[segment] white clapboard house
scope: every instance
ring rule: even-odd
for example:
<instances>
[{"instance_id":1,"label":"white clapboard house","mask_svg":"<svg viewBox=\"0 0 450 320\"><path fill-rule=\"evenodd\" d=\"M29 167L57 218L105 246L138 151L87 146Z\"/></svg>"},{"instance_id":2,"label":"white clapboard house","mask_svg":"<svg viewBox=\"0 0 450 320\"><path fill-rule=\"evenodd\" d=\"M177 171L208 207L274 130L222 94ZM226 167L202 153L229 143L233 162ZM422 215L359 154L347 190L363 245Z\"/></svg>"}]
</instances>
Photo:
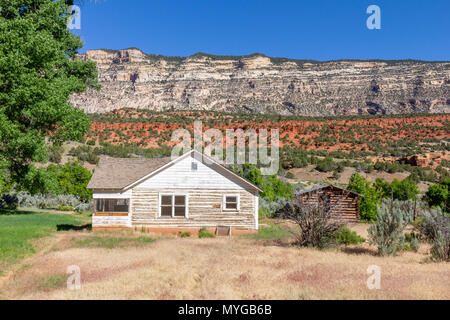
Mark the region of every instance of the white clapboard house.
<instances>
[{"instance_id":1,"label":"white clapboard house","mask_svg":"<svg viewBox=\"0 0 450 320\"><path fill-rule=\"evenodd\" d=\"M93 190L94 210L92 221L93 230L121 228L143 229L152 232L161 233L198 232L203 226L213 232L225 232L229 234L254 233L258 228L258 194L261 189L212 159L196 151L192 150L173 160L166 158L143 159L139 158L120 158L102 157L87 187Z\"/></svg>"}]
</instances>

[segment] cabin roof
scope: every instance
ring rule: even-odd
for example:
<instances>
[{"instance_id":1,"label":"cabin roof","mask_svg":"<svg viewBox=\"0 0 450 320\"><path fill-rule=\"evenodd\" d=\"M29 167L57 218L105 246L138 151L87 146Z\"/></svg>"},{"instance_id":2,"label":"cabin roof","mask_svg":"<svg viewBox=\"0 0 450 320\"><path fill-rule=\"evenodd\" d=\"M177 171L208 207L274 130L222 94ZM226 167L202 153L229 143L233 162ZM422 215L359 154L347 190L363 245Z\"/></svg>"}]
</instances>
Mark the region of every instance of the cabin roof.
<instances>
[{"instance_id":1,"label":"cabin roof","mask_svg":"<svg viewBox=\"0 0 450 320\"><path fill-rule=\"evenodd\" d=\"M121 189L130 184L170 162L171 158L170 157L149 159L143 158L114 158L106 156L101 156L98 164L92 176L87 188L92 189Z\"/></svg>"},{"instance_id":2,"label":"cabin roof","mask_svg":"<svg viewBox=\"0 0 450 320\"><path fill-rule=\"evenodd\" d=\"M329 187L330 187L342 190L355 195L362 197L362 195L358 193L348 190L347 189L332 185L321 185L319 186L313 187L313 188L296 192L296 195L299 195L312 192Z\"/></svg>"},{"instance_id":3,"label":"cabin roof","mask_svg":"<svg viewBox=\"0 0 450 320\"><path fill-rule=\"evenodd\" d=\"M238 179L258 191L262 192L262 189L245 179L236 174L226 167L203 154L194 150L188 152L173 160L169 157L148 159L146 158L114 158L106 156L101 157L88 185L87 188L92 189L110 189L117 190L128 189L134 186L144 180L151 175L175 162L188 155L193 154L197 160L203 161L202 156L208 159L213 163L230 173Z\"/></svg>"}]
</instances>

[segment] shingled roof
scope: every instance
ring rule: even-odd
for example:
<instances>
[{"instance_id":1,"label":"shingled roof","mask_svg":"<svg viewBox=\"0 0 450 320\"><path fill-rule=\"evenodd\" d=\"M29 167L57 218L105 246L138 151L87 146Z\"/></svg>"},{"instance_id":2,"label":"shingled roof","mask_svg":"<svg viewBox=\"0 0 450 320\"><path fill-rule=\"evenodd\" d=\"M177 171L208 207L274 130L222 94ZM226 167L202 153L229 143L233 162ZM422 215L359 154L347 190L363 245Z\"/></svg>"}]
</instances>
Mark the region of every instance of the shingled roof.
<instances>
[{"instance_id":1,"label":"shingled roof","mask_svg":"<svg viewBox=\"0 0 450 320\"><path fill-rule=\"evenodd\" d=\"M358 193L333 185L320 185L310 189L304 190L299 191L294 194L299 195L312 192L326 188L328 188L328 187L342 190L342 191L357 195L361 197L362 197L362 195Z\"/></svg>"},{"instance_id":2,"label":"shingled roof","mask_svg":"<svg viewBox=\"0 0 450 320\"><path fill-rule=\"evenodd\" d=\"M90 189L121 189L130 184L172 161L170 157L149 159L135 158L114 158L102 156L87 187Z\"/></svg>"}]
</instances>

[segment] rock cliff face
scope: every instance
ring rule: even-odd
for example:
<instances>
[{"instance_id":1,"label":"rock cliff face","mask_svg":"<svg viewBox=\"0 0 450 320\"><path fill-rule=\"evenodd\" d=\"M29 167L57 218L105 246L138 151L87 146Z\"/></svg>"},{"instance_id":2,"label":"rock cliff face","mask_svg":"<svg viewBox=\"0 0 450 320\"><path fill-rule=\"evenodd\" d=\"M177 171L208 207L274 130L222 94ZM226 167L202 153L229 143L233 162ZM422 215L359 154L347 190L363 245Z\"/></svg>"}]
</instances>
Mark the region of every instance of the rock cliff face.
<instances>
[{"instance_id":1,"label":"rock cliff face","mask_svg":"<svg viewBox=\"0 0 450 320\"><path fill-rule=\"evenodd\" d=\"M80 95L72 95L71 102L77 107L91 113L100 113L122 108L138 108L156 110L207 110L237 112L270 113L301 115L385 114L424 112L435 113L450 112L450 62L390 61L339 61L321 62L268 57L258 54L238 57L216 56L201 54L185 57L167 57L146 54L137 49L114 50L93 50L79 56L83 60L89 59L97 62L101 91L90 90Z\"/></svg>"}]
</instances>

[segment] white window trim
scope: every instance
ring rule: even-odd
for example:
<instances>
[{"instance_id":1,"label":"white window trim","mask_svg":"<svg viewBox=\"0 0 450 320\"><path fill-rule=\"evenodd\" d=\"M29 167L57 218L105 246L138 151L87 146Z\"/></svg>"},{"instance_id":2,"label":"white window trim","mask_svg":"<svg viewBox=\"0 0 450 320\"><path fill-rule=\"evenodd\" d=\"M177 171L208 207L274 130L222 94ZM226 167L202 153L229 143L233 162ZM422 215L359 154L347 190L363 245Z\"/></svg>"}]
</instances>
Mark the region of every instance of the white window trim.
<instances>
[{"instance_id":1,"label":"white window trim","mask_svg":"<svg viewBox=\"0 0 450 320\"><path fill-rule=\"evenodd\" d=\"M176 193L159 193L158 210L158 218L161 218L161 205L162 201L161 200L162 196L171 196L172 198L172 213L171 218L182 218L184 217L179 216L175 216L175 196L184 196L185 198L185 214L184 219L189 217L188 211L189 213L188 202L189 204L188 198L188 194ZM165 218L167 217L162 217Z\"/></svg>"},{"instance_id":2,"label":"white window trim","mask_svg":"<svg viewBox=\"0 0 450 320\"><path fill-rule=\"evenodd\" d=\"M223 195L223 199L222 210L225 211L240 211L240 195L238 194L225 194ZM237 199L237 209L227 209L226 206L226 197L236 197Z\"/></svg>"}]
</instances>

